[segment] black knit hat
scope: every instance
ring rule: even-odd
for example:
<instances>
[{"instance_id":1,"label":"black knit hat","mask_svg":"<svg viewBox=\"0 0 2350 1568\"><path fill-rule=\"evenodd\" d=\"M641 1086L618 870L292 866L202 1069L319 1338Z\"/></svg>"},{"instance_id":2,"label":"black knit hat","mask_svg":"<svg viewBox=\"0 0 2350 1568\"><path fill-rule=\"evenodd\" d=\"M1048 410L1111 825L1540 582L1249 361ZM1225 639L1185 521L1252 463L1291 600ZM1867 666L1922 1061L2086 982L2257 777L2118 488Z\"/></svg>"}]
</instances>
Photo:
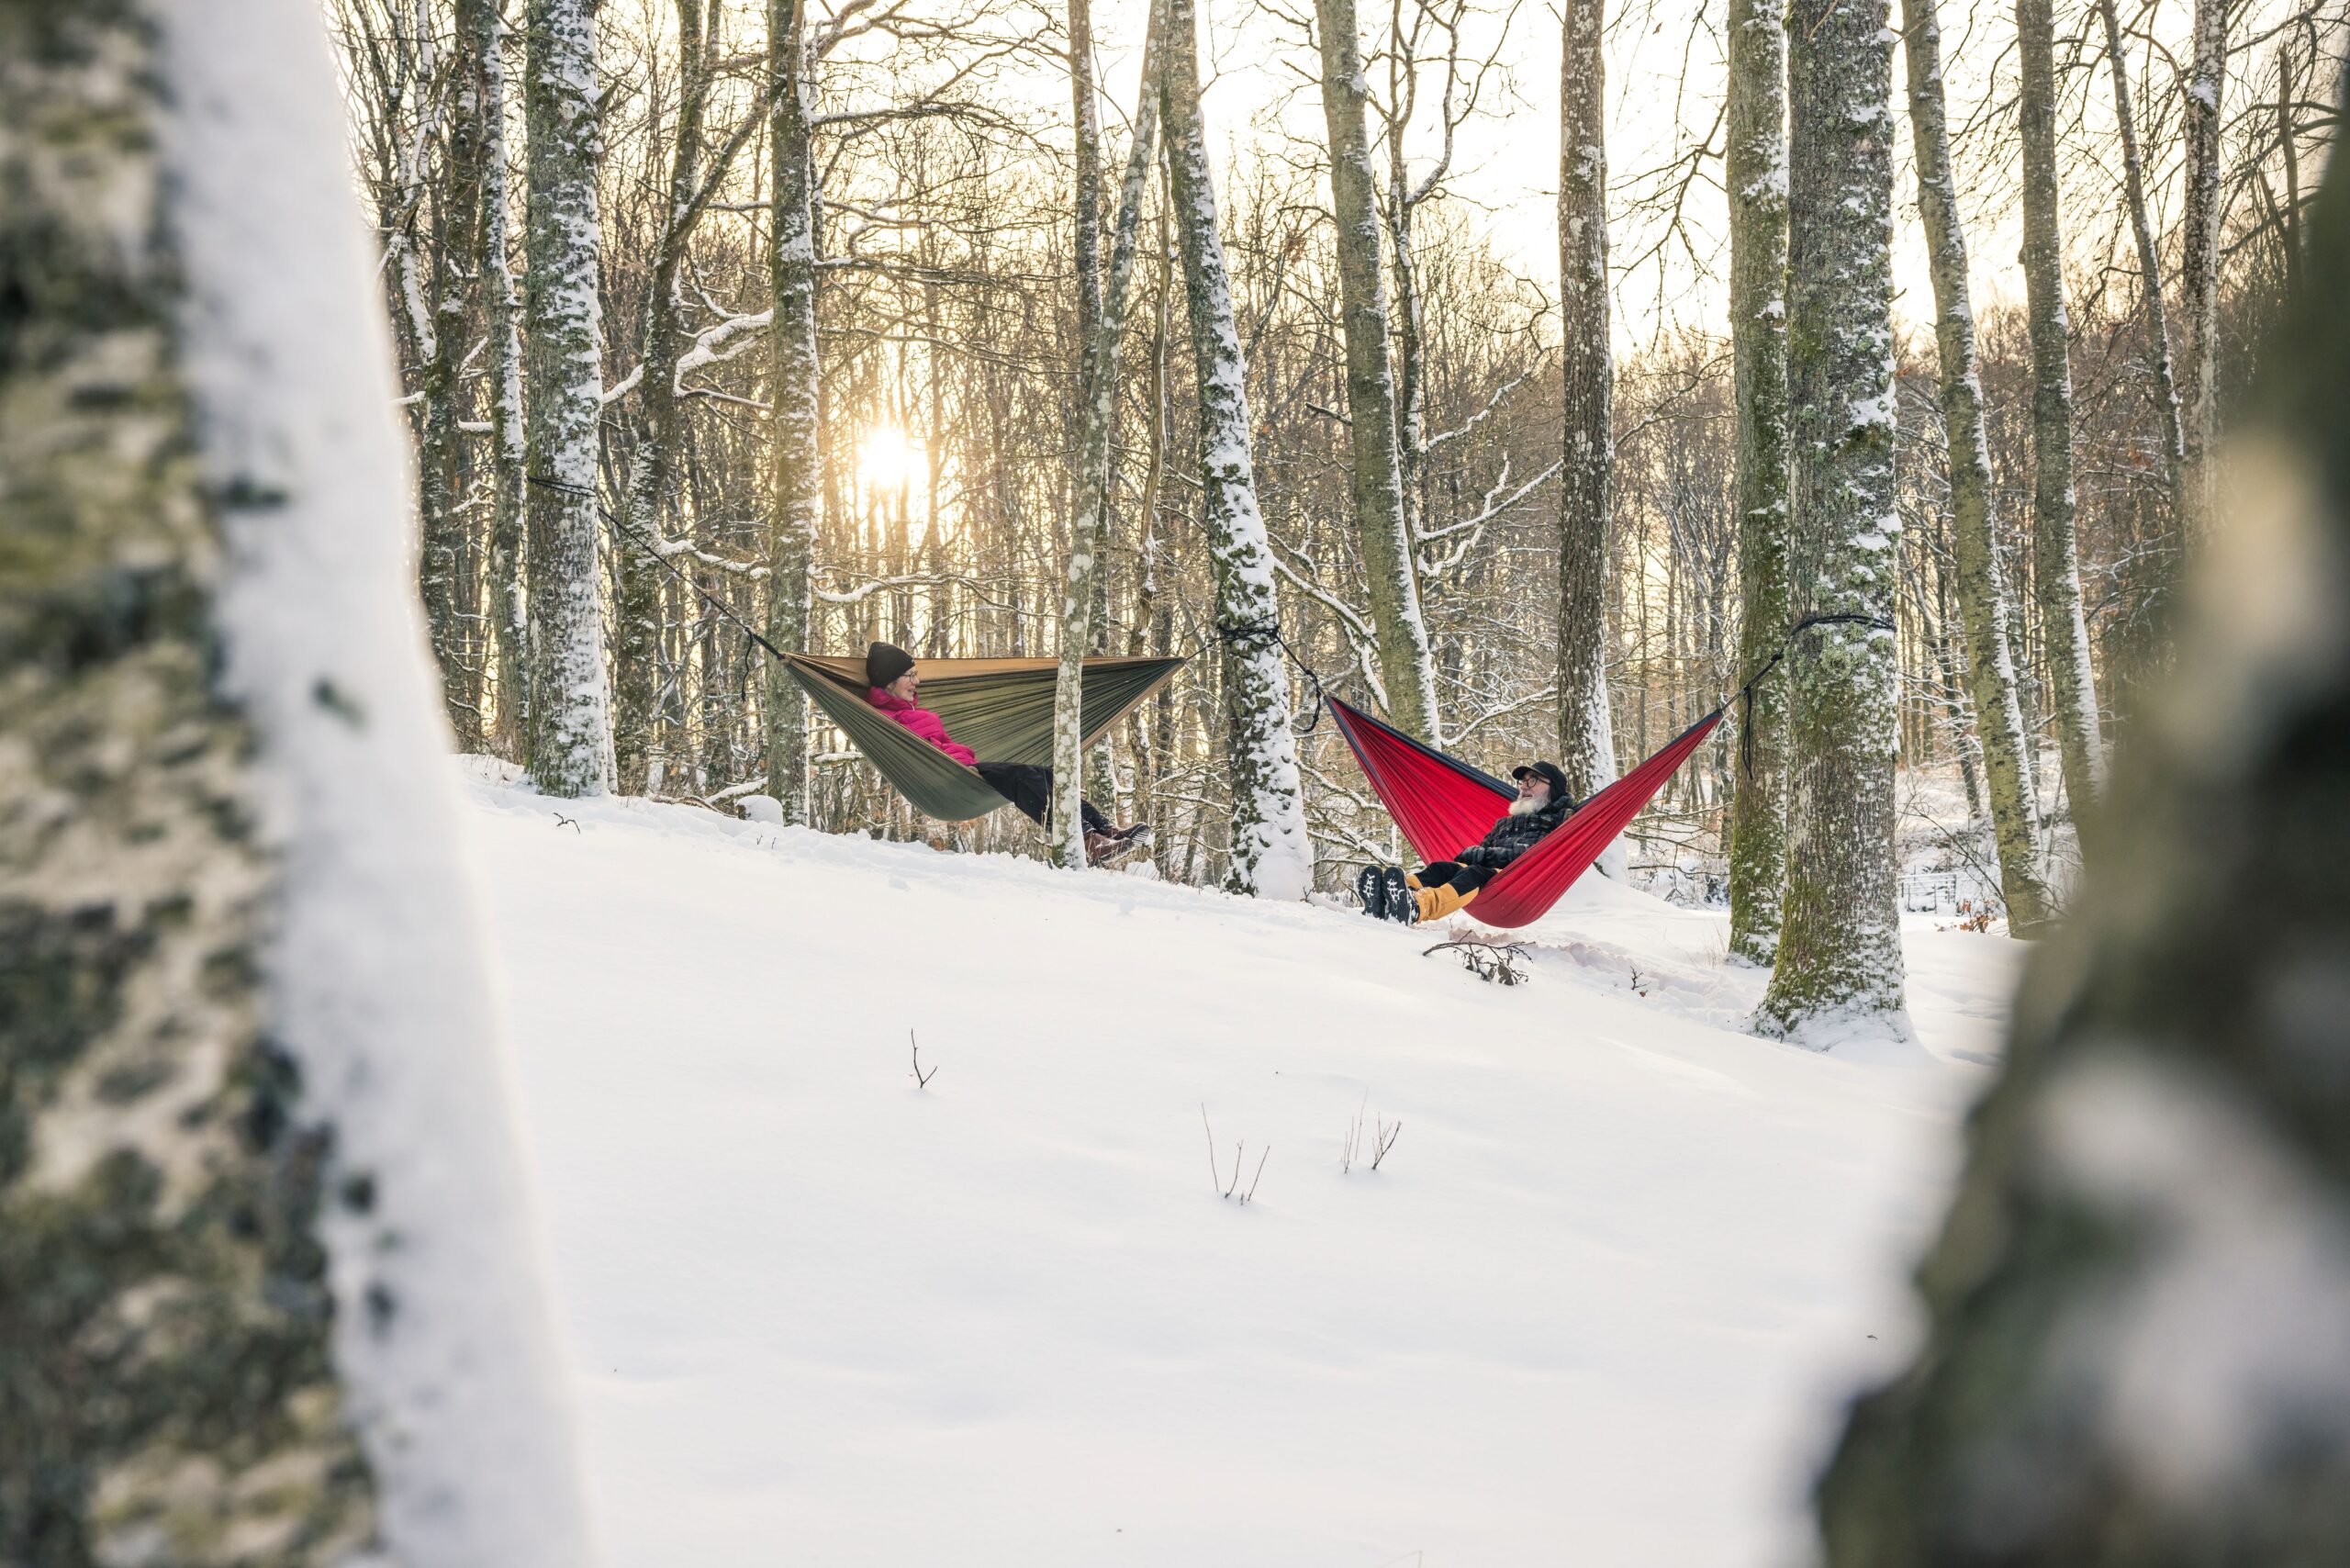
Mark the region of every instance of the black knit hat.
<instances>
[{"instance_id":1,"label":"black knit hat","mask_svg":"<svg viewBox=\"0 0 2350 1568\"><path fill-rule=\"evenodd\" d=\"M889 644L877 641L869 644L866 659L866 675L869 688L885 689L914 667L915 659L903 650Z\"/></svg>"},{"instance_id":2,"label":"black knit hat","mask_svg":"<svg viewBox=\"0 0 2350 1568\"><path fill-rule=\"evenodd\" d=\"M1512 778L1521 781L1530 773L1545 779L1550 788L1550 802L1555 803L1572 801L1567 780L1561 769L1554 763L1548 761L1538 761L1532 764L1519 767L1513 771Z\"/></svg>"}]
</instances>

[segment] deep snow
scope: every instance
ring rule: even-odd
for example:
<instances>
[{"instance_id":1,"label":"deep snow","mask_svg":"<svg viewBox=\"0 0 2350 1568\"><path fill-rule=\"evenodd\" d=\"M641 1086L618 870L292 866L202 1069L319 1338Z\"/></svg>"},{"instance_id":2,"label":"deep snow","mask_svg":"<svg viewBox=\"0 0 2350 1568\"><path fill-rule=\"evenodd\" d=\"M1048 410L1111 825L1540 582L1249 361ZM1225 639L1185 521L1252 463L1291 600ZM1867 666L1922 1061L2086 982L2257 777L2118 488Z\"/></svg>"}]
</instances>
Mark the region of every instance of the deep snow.
<instances>
[{"instance_id":1,"label":"deep snow","mask_svg":"<svg viewBox=\"0 0 2350 1568\"><path fill-rule=\"evenodd\" d=\"M1590 878L1531 935L1533 982L1505 989L1467 975L1431 935L1323 906L1260 904L1144 880L736 822L687 807L541 800L469 760L467 830L493 917L527 1123L586 1418L592 1507L617 1568L772 1564L1625 1565L1774 1564L1803 1547L1807 1478L1855 1380L1891 1362L1916 1332L1903 1282L1955 1165L1957 1119L1992 1058L2017 948L2005 938L1905 924L1917 1044L1851 1042L1825 1055L1739 1033L1764 976L1722 967L1725 922ZM1404 1126L1382 1171L1339 1172L1348 1123L1362 1108ZM1215 1196L1240 1140L1270 1155L1248 1207ZM908 1030L936 1079L916 1088ZM1211 1178L1203 1103L1225 1169Z\"/></svg>"}]
</instances>

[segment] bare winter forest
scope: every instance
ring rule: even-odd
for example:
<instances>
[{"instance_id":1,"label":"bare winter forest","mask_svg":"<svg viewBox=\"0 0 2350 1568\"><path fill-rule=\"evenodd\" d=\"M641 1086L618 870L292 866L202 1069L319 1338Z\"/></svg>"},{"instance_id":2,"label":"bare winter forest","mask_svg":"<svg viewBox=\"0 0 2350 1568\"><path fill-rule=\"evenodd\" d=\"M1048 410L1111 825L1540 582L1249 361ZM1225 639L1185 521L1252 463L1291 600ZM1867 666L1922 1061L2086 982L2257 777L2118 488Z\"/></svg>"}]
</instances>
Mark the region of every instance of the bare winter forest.
<instances>
[{"instance_id":1,"label":"bare winter forest","mask_svg":"<svg viewBox=\"0 0 2350 1568\"><path fill-rule=\"evenodd\" d=\"M2350 165L2340 165L2350 0L0 0L0 1564L583 1564L699 1562L847 1561L1149 1562L1785 1561L1790 1528L1833 1567L2331 1563L2350 1553ZM1019 801L864 658L869 642L1023 686L1035 801ZM1483 813L1430 854L1360 735ZM1582 834L1581 859L1518 906L1499 879ZM1882 1287L1923 1248L1906 1318Z\"/></svg>"}]
</instances>

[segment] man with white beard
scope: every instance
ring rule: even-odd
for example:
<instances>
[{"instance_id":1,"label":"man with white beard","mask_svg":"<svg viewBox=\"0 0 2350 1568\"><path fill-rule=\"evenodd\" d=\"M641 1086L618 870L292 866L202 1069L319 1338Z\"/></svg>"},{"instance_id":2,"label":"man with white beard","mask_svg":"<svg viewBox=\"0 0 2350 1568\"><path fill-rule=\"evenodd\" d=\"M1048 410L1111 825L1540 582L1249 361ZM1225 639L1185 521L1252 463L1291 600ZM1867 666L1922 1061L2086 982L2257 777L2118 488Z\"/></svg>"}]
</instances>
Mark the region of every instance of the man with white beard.
<instances>
[{"instance_id":1,"label":"man with white beard","mask_svg":"<svg viewBox=\"0 0 2350 1568\"><path fill-rule=\"evenodd\" d=\"M1409 876L1400 868L1367 868L1358 880L1358 893L1365 911L1376 917L1412 924L1441 919L1464 906L1495 875L1565 821L1580 803L1572 799L1562 769L1550 761L1539 761L1514 769L1519 795L1477 846L1462 850L1452 859L1434 863Z\"/></svg>"}]
</instances>

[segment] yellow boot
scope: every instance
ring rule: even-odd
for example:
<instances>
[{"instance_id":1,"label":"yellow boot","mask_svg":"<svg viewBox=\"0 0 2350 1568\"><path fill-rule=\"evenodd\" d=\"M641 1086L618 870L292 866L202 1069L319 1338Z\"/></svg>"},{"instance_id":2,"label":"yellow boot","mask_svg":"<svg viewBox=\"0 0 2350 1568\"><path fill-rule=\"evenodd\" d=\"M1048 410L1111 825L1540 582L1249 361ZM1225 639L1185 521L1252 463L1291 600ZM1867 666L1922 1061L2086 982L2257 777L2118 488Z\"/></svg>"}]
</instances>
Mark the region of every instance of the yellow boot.
<instances>
[{"instance_id":1,"label":"yellow boot","mask_svg":"<svg viewBox=\"0 0 2350 1568\"><path fill-rule=\"evenodd\" d=\"M1464 893L1448 882L1434 888L1420 888L1414 893L1417 908L1417 923L1426 924L1440 920L1458 911L1474 897L1474 890Z\"/></svg>"}]
</instances>

